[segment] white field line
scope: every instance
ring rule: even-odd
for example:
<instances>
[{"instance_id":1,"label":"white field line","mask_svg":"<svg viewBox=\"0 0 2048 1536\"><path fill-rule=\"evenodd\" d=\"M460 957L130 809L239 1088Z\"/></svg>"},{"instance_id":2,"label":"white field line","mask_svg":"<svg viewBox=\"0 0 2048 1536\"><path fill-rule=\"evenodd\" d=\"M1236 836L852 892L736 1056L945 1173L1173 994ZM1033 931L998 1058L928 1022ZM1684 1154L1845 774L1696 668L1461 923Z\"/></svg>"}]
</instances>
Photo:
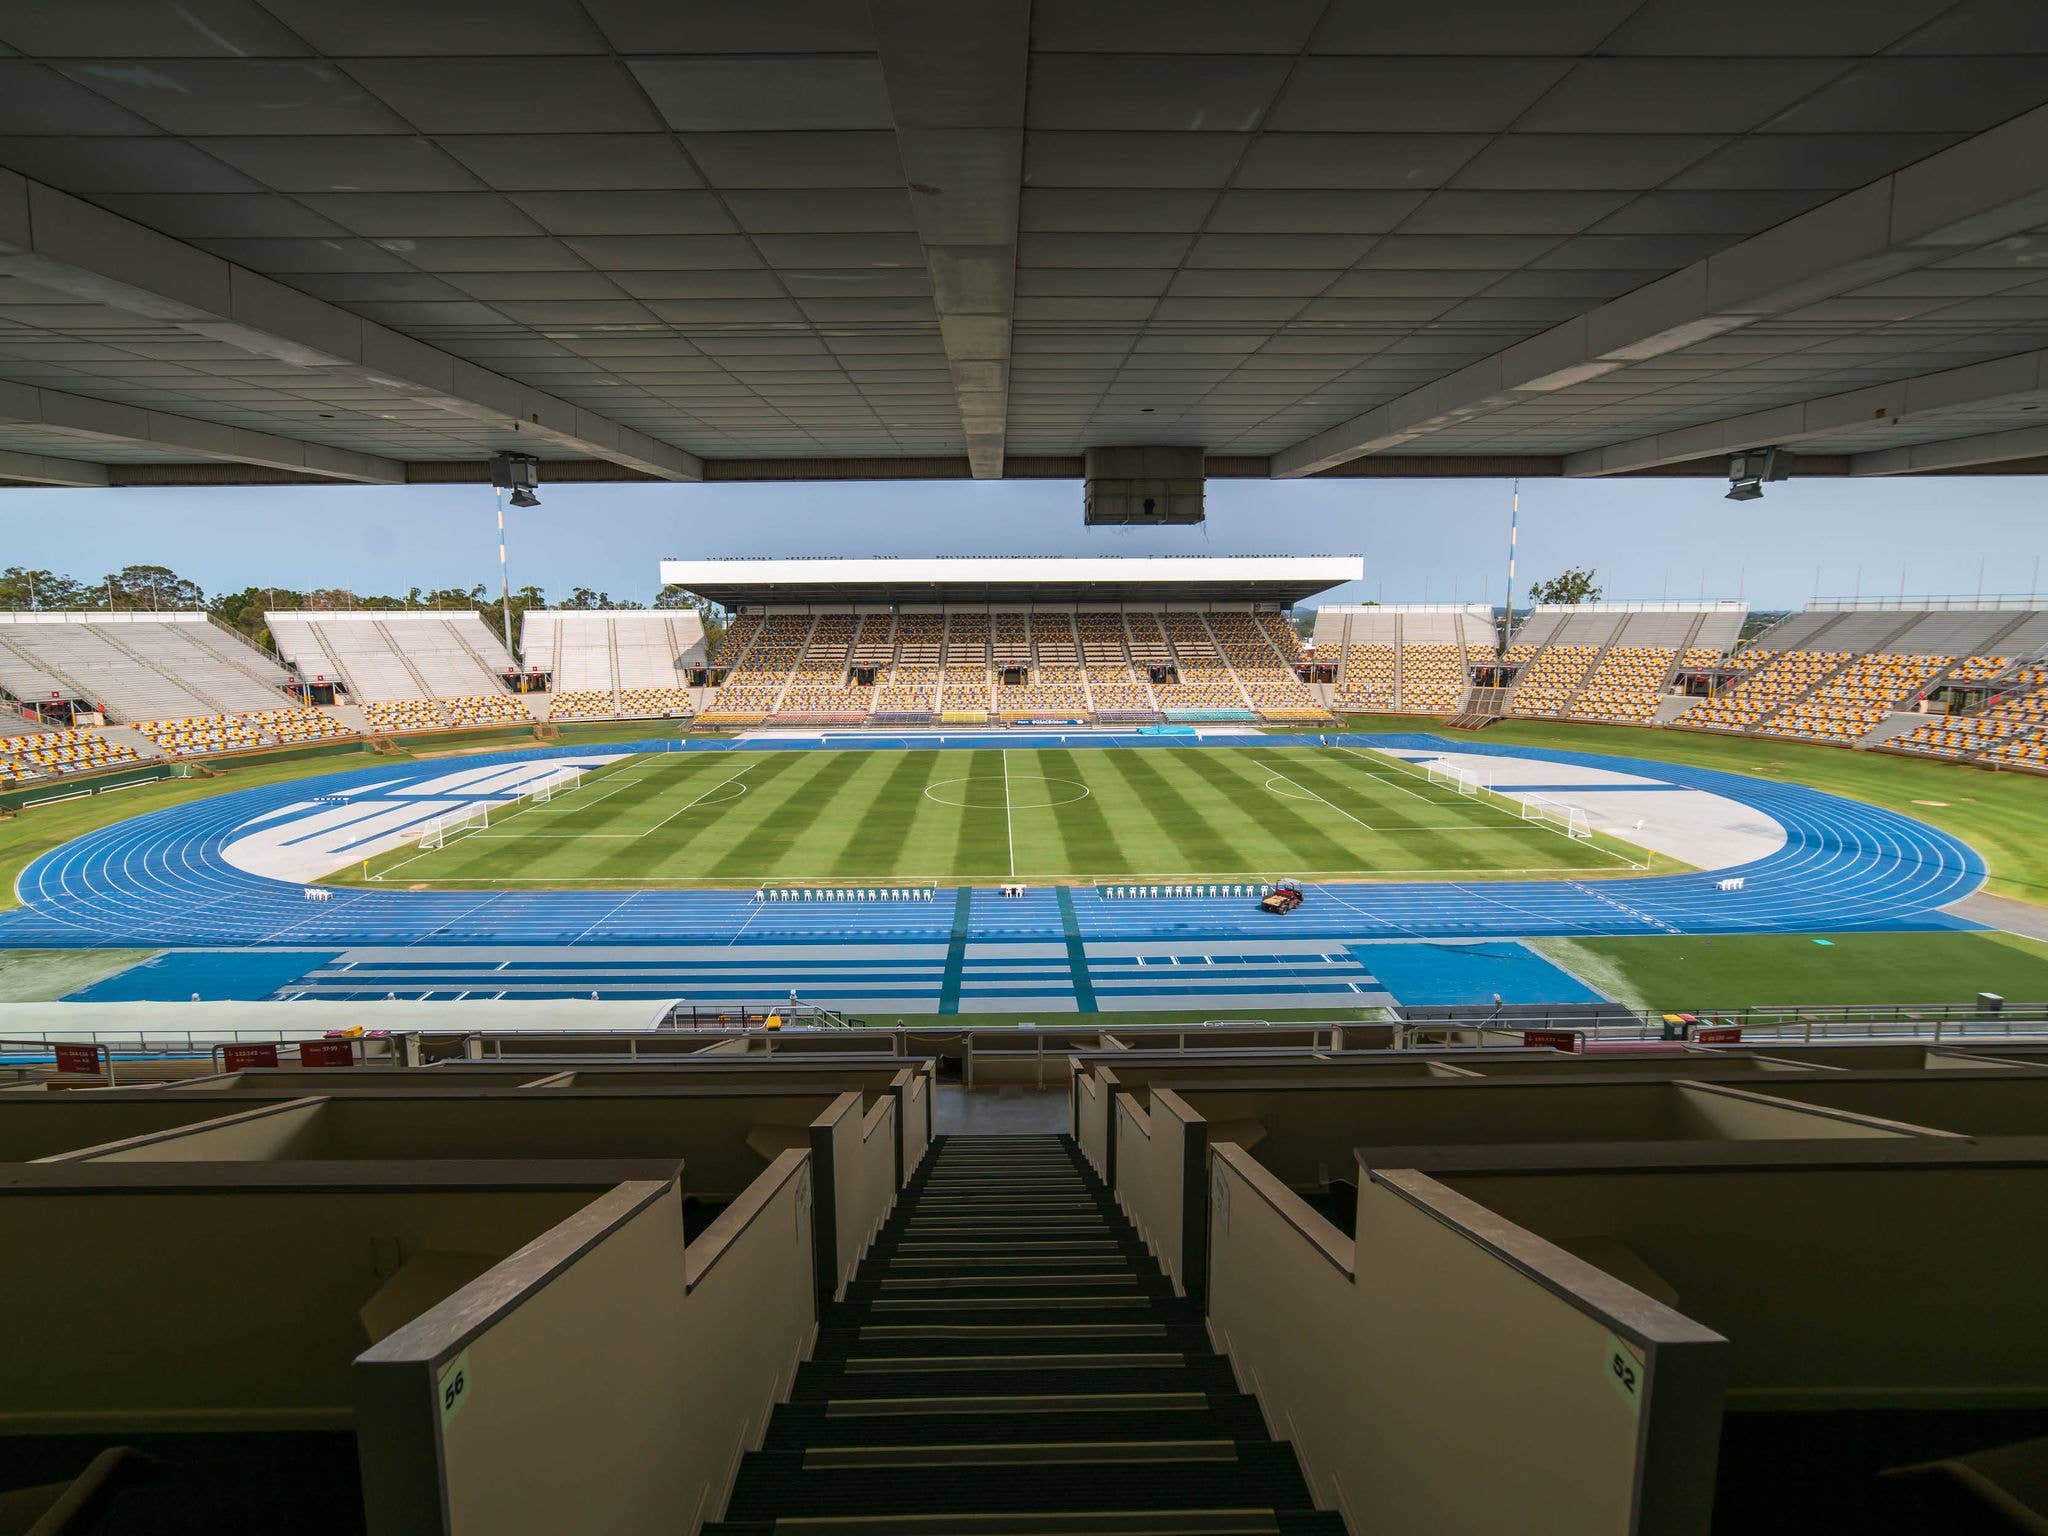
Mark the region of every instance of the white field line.
<instances>
[{"instance_id":1,"label":"white field line","mask_svg":"<svg viewBox=\"0 0 2048 1536\"><path fill-rule=\"evenodd\" d=\"M1016 872L1016 860L1014 840L1014 824L1011 803L1009 769L1007 749L1004 748L1001 755L1005 796L1006 828L1008 841L1010 874L1014 876Z\"/></svg>"},{"instance_id":2,"label":"white field line","mask_svg":"<svg viewBox=\"0 0 2048 1536\"><path fill-rule=\"evenodd\" d=\"M1474 796L1453 796L1451 801L1436 801L1396 783L1391 774L1371 773L1372 777L1432 804L1471 803L1491 809L1513 822L1537 827L1554 835L1564 836L1569 840L1586 842L1594 851L1617 867L1641 870L1651 867L1648 863L1600 846L1591 839L1571 839L1568 829L1531 821L1519 812L1526 799L1494 789L1489 785L1479 785L1479 794ZM1426 782L1426 772L1407 759L1386 756L1381 759ZM1475 823L1473 830L1499 831L1507 828ZM1368 754L1343 746L1340 750L1362 758Z\"/></svg>"},{"instance_id":3,"label":"white field line","mask_svg":"<svg viewBox=\"0 0 2048 1536\"><path fill-rule=\"evenodd\" d=\"M1365 771L1368 775L1385 783L1399 791L1432 804L1440 803L1396 781L1392 775L1376 771L1369 767ZM1373 755L1358 749L1339 746L1339 750L1371 764L1398 760Z\"/></svg>"},{"instance_id":4,"label":"white field line","mask_svg":"<svg viewBox=\"0 0 2048 1536\"><path fill-rule=\"evenodd\" d=\"M458 834L452 841L481 840L501 840L508 841L604 839L609 840L640 840L703 800L715 790L738 780L756 764L749 762L746 767L709 787L692 800L651 827L639 832L607 834L597 833L495 833L487 831ZM401 869L440 850L429 850L419 852L378 872L372 879L382 881ZM524 883L518 880L455 877L451 880L423 881L414 883L437 884L455 883L464 884ZM498 825L528 811L538 808L536 804L529 804L499 819ZM559 884L574 877L536 877L531 879L547 878L550 884ZM598 796L586 804L595 804L605 796ZM567 808L573 810L586 809L585 804ZM641 781L637 777L629 782ZM607 791L607 795L618 791Z\"/></svg>"},{"instance_id":5,"label":"white field line","mask_svg":"<svg viewBox=\"0 0 2048 1536\"><path fill-rule=\"evenodd\" d=\"M706 789L687 803L642 832L638 836L644 838L695 806L716 790L743 777L755 764L750 762L747 766Z\"/></svg>"},{"instance_id":6,"label":"white field line","mask_svg":"<svg viewBox=\"0 0 2048 1536\"><path fill-rule=\"evenodd\" d=\"M1307 786L1302 784L1263 760L1253 760L1260 766L1265 767L1278 778L1303 791L1306 796L1322 804L1367 830L1372 831L1378 830L1360 818L1338 806Z\"/></svg>"},{"instance_id":7,"label":"white field line","mask_svg":"<svg viewBox=\"0 0 2048 1536\"><path fill-rule=\"evenodd\" d=\"M1006 881L1006 875L956 871L932 874L827 875L809 879L780 872L747 875L727 874L714 877L622 876L576 876L458 877L414 882L419 884L470 887L500 884L554 887L585 883L621 888L688 887L703 885L711 889L737 891L773 883L781 886L852 889L863 886L881 887L919 881L966 883ZM1371 885L1385 883L1381 877L1450 876L1453 883L1483 886L1497 876L1552 876L1563 884L1601 872L1580 867L1550 866L1463 868L1366 866L1329 870L1287 868L1297 878ZM1272 879L1272 870L1179 870L1168 873L1083 875L1061 872L1027 877L1050 884L1084 888L1097 884L1184 884L1211 881L1261 882Z\"/></svg>"}]
</instances>

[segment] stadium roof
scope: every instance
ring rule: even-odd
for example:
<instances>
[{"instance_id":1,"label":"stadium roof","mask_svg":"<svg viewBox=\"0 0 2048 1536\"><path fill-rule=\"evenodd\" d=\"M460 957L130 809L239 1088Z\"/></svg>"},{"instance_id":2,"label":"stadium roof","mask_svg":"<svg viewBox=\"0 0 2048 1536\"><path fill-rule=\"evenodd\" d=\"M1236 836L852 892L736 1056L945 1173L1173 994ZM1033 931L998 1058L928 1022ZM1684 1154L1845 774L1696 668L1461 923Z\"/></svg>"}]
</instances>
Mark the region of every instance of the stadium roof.
<instances>
[{"instance_id":1,"label":"stadium roof","mask_svg":"<svg viewBox=\"0 0 2048 1536\"><path fill-rule=\"evenodd\" d=\"M661 578L726 607L798 604L1145 602L1256 602L1289 605L1364 574L1360 556L1056 558L1052 557L663 560Z\"/></svg>"},{"instance_id":2,"label":"stadium roof","mask_svg":"<svg viewBox=\"0 0 2048 1536\"><path fill-rule=\"evenodd\" d=\"M1184 0L1171 6L1031 2L512 0L490 7L303 0L8 6L0 31L0 476L21 483L478 480L492 450L536 451L551 478L746 479L1076 475L1090 445L1201 444L1213 475L1721 472L1730 448L1787 444L1808 474L2048 467L2048 7L2011 0L1452 0L1390 7L1375 0Z\"/></svg>"}]
</instances>

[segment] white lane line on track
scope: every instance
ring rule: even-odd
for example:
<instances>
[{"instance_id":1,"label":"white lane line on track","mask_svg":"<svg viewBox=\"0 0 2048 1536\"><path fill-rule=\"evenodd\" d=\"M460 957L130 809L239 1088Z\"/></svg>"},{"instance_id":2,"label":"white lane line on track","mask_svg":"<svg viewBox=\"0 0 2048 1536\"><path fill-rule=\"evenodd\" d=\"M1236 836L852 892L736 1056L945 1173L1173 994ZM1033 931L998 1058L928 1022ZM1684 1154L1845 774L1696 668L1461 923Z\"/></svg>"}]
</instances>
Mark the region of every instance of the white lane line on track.
<instances>
[{"instance_id":1,"label":"white lane line on track","mask_svg":"<svg viewBox=\"0 0 2048 1536\"><path fill-rule=\"evenodd\" d=\"M1358 892L1364 913L1391 924L1391 913L1432 926L1457 919L1470 904L1518 909L1535 920L1514 930L1599 931L1586 922L1586 911L1626 898L1700 932L1893 924L1926 913L1983 884L1985 872L1967 848L1926 825L1804 791L1792 792L1743 780L1737 799L1786 825L1790 847L1750 866L1753 901L1724 902L1696 875L1601 883L1615 896L1524 884ZM28 910L9 915L29 929L37 922L130 940L150 937L167 944L262 942L250 932L316 931L337 941L362 942L367 928L378 928L377 942L416 943L419 923L439 935L457 934L487 910L521 924L552 923L544 907L456 901L453 893L411 895L365 892L309 913L300 906L297 886L250 878L221 864L217 850L249 813L240 795L219 797L201 816L153 814L85 837L37 862L16 885ZM650 917L696 926L693 909L658 901L643 905ZM1715 791L1737 776L1677 769L1667 777ZM295 785L273 792L282 797L306 792Z\"/></svg>"}]
</instances>

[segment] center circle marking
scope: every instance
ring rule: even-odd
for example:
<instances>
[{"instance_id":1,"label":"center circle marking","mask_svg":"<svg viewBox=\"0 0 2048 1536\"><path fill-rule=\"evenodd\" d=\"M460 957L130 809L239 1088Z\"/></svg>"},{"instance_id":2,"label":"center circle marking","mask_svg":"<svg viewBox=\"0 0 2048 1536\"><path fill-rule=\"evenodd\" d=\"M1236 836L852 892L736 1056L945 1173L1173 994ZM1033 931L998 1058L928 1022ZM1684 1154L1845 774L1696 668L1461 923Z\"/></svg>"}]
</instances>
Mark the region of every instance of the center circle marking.
<instances>
[{"instance_id":1,"label":"center circle marking","mask_svg":"<svg viewBox=\"0 0 2048 1536\"><path fill-rule=\"evenodd\" d=\"M1045 808L1076 802L1089 796L1091 792L1087 785L1074 780L1032 774L1012 773L1007 778L984 776L950 778L927 785L922 793L939 804L974 809L1018 809ZM1037 786L1041 799L1020 798L1016 790L1019 785ZM951 793L941 793L955 786L962 787ZM1072 793L1060 793L1061 787Z\"/></svg>"}]
</instances>

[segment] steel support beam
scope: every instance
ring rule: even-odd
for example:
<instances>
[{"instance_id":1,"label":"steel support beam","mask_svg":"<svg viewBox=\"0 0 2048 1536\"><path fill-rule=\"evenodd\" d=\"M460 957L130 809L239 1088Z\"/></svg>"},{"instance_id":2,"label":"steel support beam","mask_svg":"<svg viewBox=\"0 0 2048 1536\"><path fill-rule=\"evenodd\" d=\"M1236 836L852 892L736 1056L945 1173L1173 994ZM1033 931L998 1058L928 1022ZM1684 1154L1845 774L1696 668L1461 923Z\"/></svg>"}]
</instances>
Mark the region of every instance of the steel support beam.
<instances>
[{"instance_id":1,"label":"steel support beam","mask_svg":"<svg viewBox=\"0 0 2048 1536\"><path fill-rule=\"evenodd\" d=\"M1797 448L1802 441L1850 436L1871 437L1871 452L1857 455L1863 459L1883 450L1883 431L1922 428L1944 416L2048 401L2048 351L2038 350L1707 423L1567 456L1563 468L1567 477L1589 477L1647 470L1685 461L1774 445ZM2030 449L2013 457L2029 456L2039 449ZM1957 426L1958 435L1968 434L1967 426Z\"/></svg>"},{"instance_id":2,"label":"steel support beam","mask_svg":"<svg viewBox=\"0 0 2048 1536\"><path fill-rule=\"evenodd\" d=\"M60 435L78 445L80 459L93 460L107 447L152 449L168 457L237 462L324 479L369 484L396 484L405 481L404 465L399 461L54 390L0 381L0 430L17 425L34 427L40 436Z\"/></svg>"},{"instance_id":3,"label":"steel support beam","mask_svg":"<svg viewBox=\"0 0 2048 1536\"><path fill-rule=\"evenodd\" d=\"M2048 424L1852 454L1848 473L1859 478L1907 474L1935 474L1978 469L1982 466L2048 458Z\"/></svg>"},{"instance_id":4,"label":"steel support beam","mask_svg":"<svg viewBox=\"0 0 2048 1536\"><path fill-rule=\"evenodd\" d=\"M976 478L1000 478L1004 470L1029 33L1029 0L987 0L964 6L956 0L870 0L897 140L956 395L971 474Z\"/></svg>"},{"instance_id":5,"label":"steel support beam","mask_svg":"<svg viewBox=\"0 0 2048 1536\"><path fill-rule=\"evenodd\" d=\"M685 451L429 346L68 195L10 172L0 171L0 275L16 277L185 330L341 382L358 382L497 429L515 429L537 447L600 458L664 480L696 480L702 463Z\"/></svg>"},{"instance_id":6,"label":"steel support beam","mask_svg":"<svg viewBox=\"0 0 2048 1536\"><path fill-rule=\"evenodd\" d=\"M101 464L10 450L0 450L0 482L12 485L102 488L109 484L108 470Z\"/></svg>"},{"instance_id":7,"label":"steel support beam","mask_svg":"<svg viewBox=\"0 0 2048 1536\"><path fill-rule=\"evenodd\" d=\"M1274 456L1276 477L1316 474L1366 454L1409 445L1539 396L1567 394L1575 386L1626 367L2006 237L2048 224L2048 108L2040 108L1822 206L1304 441Z\"/></svg>"}]
</instances>

